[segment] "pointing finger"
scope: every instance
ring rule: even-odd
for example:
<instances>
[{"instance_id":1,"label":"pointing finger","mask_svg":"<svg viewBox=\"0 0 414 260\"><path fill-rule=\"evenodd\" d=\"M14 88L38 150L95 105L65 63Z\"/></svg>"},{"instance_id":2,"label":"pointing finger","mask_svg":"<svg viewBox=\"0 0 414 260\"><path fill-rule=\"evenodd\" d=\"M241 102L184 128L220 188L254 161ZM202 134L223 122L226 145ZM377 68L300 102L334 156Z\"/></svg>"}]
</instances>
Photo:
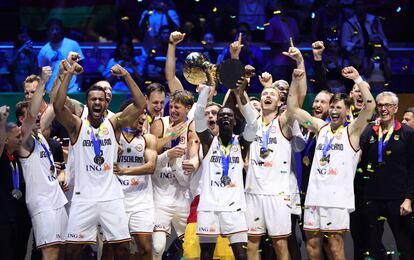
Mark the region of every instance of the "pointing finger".
<instances>
[{"instance_id":1,"label":"pointing finger","mask_svg":"<svg viewBox=\"0 0 414 260\"><path fill-rule=\"evenodd\" d=\"M290 45L293 49L294 46L292 37L290 37Z\"/></svg>"}]
</instances>

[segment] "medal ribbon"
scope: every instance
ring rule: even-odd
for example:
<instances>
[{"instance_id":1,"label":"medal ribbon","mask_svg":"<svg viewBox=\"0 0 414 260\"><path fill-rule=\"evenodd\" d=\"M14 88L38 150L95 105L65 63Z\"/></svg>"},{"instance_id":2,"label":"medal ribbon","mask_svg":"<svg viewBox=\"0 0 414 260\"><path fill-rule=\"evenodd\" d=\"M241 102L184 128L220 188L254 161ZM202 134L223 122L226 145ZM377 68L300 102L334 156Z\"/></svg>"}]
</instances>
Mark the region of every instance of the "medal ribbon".
<instances>
[{"instance_id":1,"label":"medal ribbon","mask_svg":"<svg viewBox=\"0 0 414 260\"><path fill-rule=\"evenodd\" d=\"M228 176L229 167L230 163L230 149L231 147L234 143L234 137L231 138L230 143L228 146L224 146L219 138L218 143L218 147L221 157L222 169L223 171L222 176Z\"/></svg>"},{"instance_id":2,"label":"medal ribbon","mask_svg":"<svg viewBox=\"0 0 414 260\"><path fill-rule=\"evenodd\" d=\"M333 133L330 126L328 126L328 130L326 135L325 137L323 151L322 158L326 158L327 156L328 151L330 150L330 146L331 146L333 140L337 134L341 132L341 130L345 127L342 125L334 132L336 133ZM333 136L328 142L328 136L329 132L332 132Z\"/></svg>"},{"instance_id":3,"label":"medal ribbon","mask_svg":"<svg viewBox=\"0 0 414 260\"><path fill-rule=\"evenodd\" d=\"M102 118L98 133L95 139L95 135L92 127L90 124L89 120L86 120L86 122L90 129L91 140L93 145L95 156L96 157L100 156L101 154L101 147L100 136L103 131L104 125L104 119Z\"/></svg>"},{"instance_id":4,"label":"medal ribbon","mask_svg":"<svg viewBox=\"0 0 414 260\"><path fill-rule=\"evenodd\" d=\"M268 143L271 127L272 129L273 123L275 119L273 119L270 125L266 131L266 132L264 131L265 127L264 123L264 119L263 118L262 125L262 146L261 150L266 151L268 150Z\"/></svg>"},{"instance_id":5,"label":"medal ribbon","mask_svg":"<svg viewBox=\"0 0 414 260\"><path fill-rule=\"evenodd\" d=\"M13 163L13 162L15 158L14 157L11 153L10 155L8 152L6 154L10 162L10 166L12 169L12 173L13 189L15 190L19 190L20 183L19 176L19 171L17 163L16 164L16 168Z\"/></svg>"},{"instance_id":6,"label":"medal ribbon","mask_svg":"<svg viewBox=\"0 0 414 260\"><path fill-rule=\"evenodd\" d=\"M308 131L305 137L306 142L305 151L305 156L309 157L311 147L312 147L316 140L315 135L310 141L309 139L310 135L310 131Z\"/></svg>"},{"instance_id":7,"label":"medal ribbon","mask_svg":"<svg viewBox=\"0 0 414 260\"><path fill-rule=\"evenodd\" d=\"M396 125L395 121L394 121L392 126L389 130L383 141L383 134L381 125L379 125L378 138L378 162L383 162L383 157L382 159L383 154L383 150L385 149L388 144L389 140L390 139Z\"/></svg>"},{"instance_id":8,"label":"medal ribbon","mask_svg":"<svg viewBox=\"0 0 414 260\"><path fill-rule=\"evenodd\" d=\"M41 145L48 158L50 165L50 169L55 169L55 167L54 163L52 159L51 153L47 147L39 137L35 136L34 137Z\"/></svg>"}]
</instances>

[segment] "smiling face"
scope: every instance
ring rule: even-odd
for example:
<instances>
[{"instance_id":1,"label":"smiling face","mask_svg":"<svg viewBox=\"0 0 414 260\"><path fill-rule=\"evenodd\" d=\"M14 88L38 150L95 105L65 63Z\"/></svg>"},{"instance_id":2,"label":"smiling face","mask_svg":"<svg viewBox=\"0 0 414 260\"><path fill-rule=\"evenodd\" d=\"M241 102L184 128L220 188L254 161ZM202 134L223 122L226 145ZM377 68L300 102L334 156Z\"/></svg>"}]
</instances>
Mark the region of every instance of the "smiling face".
<instances>
[{"instance_id":1,"label":"smiling face","mask_svg":"<svg viewBox=\"0 0 414 260\"><path fill-rule=\"evenodd\" d=\"M261 98L260 101L263 112L267 112L267 113L276 111L277 109L280 105L279 92L277 89L269 87L264 89L261 94Z\"/></svg>"},{"instance_id":2,"label":"smiling face","mask_svg":"<svg viewBox=\"0 0 414 260\"><path fill-rule=\"evenodd\" d=\"M225 107L223 107L218 111L217 118L217 124L220 130L220 131L224 131L228 133L230 132L233 133L233 129L236 124L236 122L233 110L229 108Z\"/></svg>"},{"instance_id":3,"label":"smiling face","mask_svg":"<svg viewBox=\"0 0 414 260\"><path fill-rule=\"evenodd\" d=\"M382 123L387 124L395 118L395 114L396 114L398 110L398 106L390 95L382 95L377 97L377 111Z\"/></svg>"},{"instance_id":4,"label":"smiling face","mask_svg":"<svg viewBox=\"0 0 414 260\"><path fill-rule=\"evenodd\" d=\"M315 98L312 105L313 115L313 116L321 119L325 119L328 115L329 106L329 102L331 97L329 93L321 92L315 97Z\"/></svg>"},{"instance_id":5,"label":"smiling face","mask_svg":"<svg viewBox=\"0 0 414 260\"><path fill-rule=\"evenodd\" d=\"M186 121L188 112L190 111L191 107L192 106L187 106L183 104L176 101L171 100L170 103L169 108L170 114L169 116L170 120L173 124L173 125Z\"/></svg>"},{"instance_id":6,"label":"smiling face","mask_svg":"<svg viewBox=\"0 0 414 260\"><path fill-rule=\"evenodd\" d=\"M412 112L405 112L403 116L403 120L402 123L404 123L408 125L410 127L414 129L414 113Z\"/></svg>"},{"instance_id":7,"label":"smiling face","mask_svg":"<svg viewBox=\"0 0 414 260\"><path fill-rule=\"evenodd\" d=\"M151 116L155 117L160 116L162 116L162 113L165 101L165 93L160 91L154 91L148 96L146 96L147 106L148 112L149 112Z\"/></svg>"},{"instance_id":8,"label":"smiling face","mask_svg":"<svg viewBox=\"0 0 414 260\"><path fill-rule=\"evenodd\" d=\"M331 119L331 127L332 129L336 129L345 123L347 119L347 115L349 114L349 107L346 106L344 100L338 100L330 103L329 110L329 115Z\"/></svg>"},{"instance_id":9,"label":"smiling face","mask_svg":"<svg viewBox=\"0 0 414 260\"><path fill-rule=\"evenodd\" d=\"M100 90L90 90L88 94L87 101L87 105L89 113L88 117L92 120L97 121L95 120L100 120L103 116L107 106L106 95L104 91Z\"/></svg>"},{"instance_id":10,"label":"smiling face","mask_svg":"<svg viewBox=\"0 0 414 260\"><path fill-rule=\"evenodd\" d=\"M144 113L140 115L135 122L136 130L137 128L138 132L142 133L143 129L143 127L147 118L147 115Z\"/></svg>"},{"instance_id":11,"label":"smiling face","mask_svg":"<svg viewBox=\"0 0 414 260\"><path fill-rule=\"evenodd\" d=\"M353 87L352 91L350 93L350 97L352 98L355 109L358 111L362 109L364 105L361 92L358 86L358 85L355 84Z\"/></svg>"}]
</instances>

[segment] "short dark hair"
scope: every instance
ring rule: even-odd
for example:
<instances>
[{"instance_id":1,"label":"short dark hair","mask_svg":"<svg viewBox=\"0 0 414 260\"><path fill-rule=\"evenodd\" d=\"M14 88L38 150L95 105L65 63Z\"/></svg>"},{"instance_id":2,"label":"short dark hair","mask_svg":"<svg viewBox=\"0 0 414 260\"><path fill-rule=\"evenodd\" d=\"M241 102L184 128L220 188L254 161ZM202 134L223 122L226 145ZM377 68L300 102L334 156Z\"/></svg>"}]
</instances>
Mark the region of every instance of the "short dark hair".
<instances>
[{"instance_id":1,"label":"short dark hair","mask_svg":"<svg viewBox=\"0 0 414 260\"><path fill-rule=\"evenodd\" d=\"M178 90L171 94L170 98L170 102L175 102L180 103L186 106L192 106L194 103L194 97L192 93L186 90Z\"/></svg>"},{"instance_id":2,"label":"short dark hair","mask_svg":"<svg viewBox=\"0 0 414 260\"><path fill-rule=\"evenodd\" d=\"M350 108L353 103L352 99L347 95L343 93L335 93L331 98L329 104L332 104L337 102L343 100L346 107L349 108Z\"/></svg>"},{"instance_id":3,"label":"short dark hair","mask_svg":"<svg viewBox=\"0 0 414 260\"><path fill-rule=\"evenodd\" d=\"M92 85L86 92L86 96L85 98L87 101L89 93L92 91L102 91L104 93L105 99L106 101L106 93L103 87L93 84L95 85Z\"/></svg>"},{"instance_id":4,"label":"short dark hair","mask_svg":"<svg viewBox=\"0 0 414 260\"><path fill-rule=\"evenodd\" d=\"M30 101L21 101L17 103L15 109L15 114L18 126L21 126L21 122L19 121L19 117L24 116L26 112L29 107L30 103Z\"/></svg>"},{"instance_id":5,"label":"short dark hair","mask_svg":"<svg viewBox=\"0 0 414 260\"><path fill-rule=\"evenodd\" d=\"M414 107L410 107L408 108L403 112L405 113L409 112L413 114L413 118L414 116Z\"/></svg>"},{"instance_id":6,"label":"short dark hair","mask_svg":"<svg viewBox=\"0 0 414 260\"><path fill-rule=\"evenodd\" d=\"M146 93L148 97L154 92L160 92L165 93L165 88L162 84L155 82L147 86L146 91Z\"/></svg>"}]
</instances>

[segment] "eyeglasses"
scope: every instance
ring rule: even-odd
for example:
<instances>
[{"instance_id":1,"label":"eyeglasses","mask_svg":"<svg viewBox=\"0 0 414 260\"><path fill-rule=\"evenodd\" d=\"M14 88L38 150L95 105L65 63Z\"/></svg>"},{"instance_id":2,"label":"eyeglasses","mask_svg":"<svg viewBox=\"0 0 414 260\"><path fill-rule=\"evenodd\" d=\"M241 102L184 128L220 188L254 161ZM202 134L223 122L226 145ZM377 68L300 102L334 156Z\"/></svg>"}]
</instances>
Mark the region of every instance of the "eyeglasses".
<instances>
[{"instance_id":1,"label":"eyeglasses","mask_svg":"<svg viewBox=\"0 0 414 260\"><path fill-rule=\"evenodd\" d=\"M393 104L388 103L384 104L377 104L377 109L379 110L383 108L386 108L388 110L394 107L396 104Z\"/></svg>"}]
</instances>

